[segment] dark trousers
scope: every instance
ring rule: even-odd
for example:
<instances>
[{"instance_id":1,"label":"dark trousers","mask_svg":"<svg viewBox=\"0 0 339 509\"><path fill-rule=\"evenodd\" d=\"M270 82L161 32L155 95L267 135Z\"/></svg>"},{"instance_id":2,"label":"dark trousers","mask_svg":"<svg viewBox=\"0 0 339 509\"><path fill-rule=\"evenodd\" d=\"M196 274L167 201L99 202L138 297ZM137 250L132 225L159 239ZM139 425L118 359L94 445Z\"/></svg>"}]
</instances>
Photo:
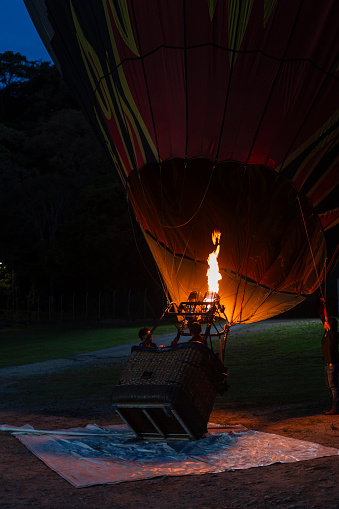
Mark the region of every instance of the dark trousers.
<instances>
[{"instance_id":1,"label":"dark trousers","mask_svg":"<svg viewBox=\"0 0 339 509\"><path fill-rule=\"evenodd\" d=\"M338 382L339 364L334 364L330 366L325 364L325 379L326 385L328 389L330 397L330 408L334 409L339 410L338 392Z\"/></svg>"}]
</instances>

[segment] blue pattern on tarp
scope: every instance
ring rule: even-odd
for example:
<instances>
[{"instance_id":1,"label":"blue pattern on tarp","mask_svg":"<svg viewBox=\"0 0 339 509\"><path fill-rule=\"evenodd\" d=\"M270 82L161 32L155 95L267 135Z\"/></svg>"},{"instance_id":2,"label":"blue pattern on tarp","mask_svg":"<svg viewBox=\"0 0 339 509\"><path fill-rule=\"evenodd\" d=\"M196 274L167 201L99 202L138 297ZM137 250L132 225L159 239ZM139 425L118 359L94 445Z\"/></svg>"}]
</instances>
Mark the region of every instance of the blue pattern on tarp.
<instances>
[{"instance_id":1,"label":"blue pattern on tarp","mask_svg":"<svg viewBox=\"0 0 339 509\"><path fill-rule=\"evenodd\" d=\"M159 476L180 476L222 472L226 470L244 469L270 465L277 462L286 463L306 460L326 456L339 455L339 450L308 442L272 434L249 430L240 425L230 426L209 425L208 433L203 439L191 441L149 442L138 438L124 426L109 426L105 429L94 425L89 425L85 428L56 431L46 431L36 430L27 425L21 428L13 428L0 424L0 431L10 431L34 454L48 466L77 488L99 484L114 483L151 478Z\"/></svg>"},{"instance_id":2,"label":"blue pattern on tarp","mask_svg":"<svg viewBox=\"0 0 339 509\"><path fill-rule=\"evenodd\" d=\"M54 445L48 442L39 448L40 452L46 450L50 451L64 449L69 454L86 458L96 457L107 458L116 458L135 461L152 462L156 462L159 458L162 462L173 461L181 461L191 455L195 457L218 453L236 440L236 434L219 434L215 436L208 436L199 440L191 441L150 442L137 438L129 438L131 432L126 432L126 437L122 436L116 437L113 432L108 434L103 431L104 440L97 436L93 437L69 438L60 438L56 436L54 439Z\"/></svg>"}]
</instances>

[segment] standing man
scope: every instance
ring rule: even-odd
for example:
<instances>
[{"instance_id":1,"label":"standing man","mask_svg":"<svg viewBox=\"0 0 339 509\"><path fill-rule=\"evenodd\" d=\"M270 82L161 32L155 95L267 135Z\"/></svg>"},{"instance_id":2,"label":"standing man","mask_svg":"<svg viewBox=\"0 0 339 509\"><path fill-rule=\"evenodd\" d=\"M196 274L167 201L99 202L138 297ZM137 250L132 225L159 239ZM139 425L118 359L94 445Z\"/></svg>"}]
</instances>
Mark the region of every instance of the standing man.
<instances>
[{"instance_id":1,"label":"standing man","mask_svg":"<svg viewBox=\"0 0 339 509\"><path fill-rule=\"evenodd\" d=\"M325 377L326 385L329 391L330 399L330 407L328 411L324 412L327 415L334 415L339 413L338 372L339 374L339 359L338 346L339 334L337 329L338 323L334 317L328 317L327 320L325 317L324 326L325 331L321 343L323 355L323 359L325 363Z\"/></svg>"}]
</instances>

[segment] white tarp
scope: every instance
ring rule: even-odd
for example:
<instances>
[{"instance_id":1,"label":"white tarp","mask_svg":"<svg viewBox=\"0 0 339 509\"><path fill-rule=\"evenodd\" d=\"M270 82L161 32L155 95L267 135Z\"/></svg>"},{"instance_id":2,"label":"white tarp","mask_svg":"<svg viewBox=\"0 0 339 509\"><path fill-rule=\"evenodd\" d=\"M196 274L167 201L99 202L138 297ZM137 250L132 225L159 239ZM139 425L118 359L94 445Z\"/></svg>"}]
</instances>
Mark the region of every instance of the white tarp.
<instances>
[{"instance_id":1,"label":"white tarp","mask_svg":"<svg viewBox=\"0 0 339 509\"><path fill-rule=\"evenodd\" d=\"M234 426L221 426L209 424L208 433L204 438L195 441L165 442L146 442L135 437L134 433L124 426L109 426L105 429L91 424L82 429L76 428L58 431L50 431L34 430L29 424L19 429L0 424L0 431L11 431L28 449L48 466L74 486L79 487L144 479L160 476L179 476L193 474L214 473L230 470L264 466L279 462L284 463L300 461L339 454L339 450L304 441L276 435L249 430L240 425Z\"/></svg>"}]
</instances>

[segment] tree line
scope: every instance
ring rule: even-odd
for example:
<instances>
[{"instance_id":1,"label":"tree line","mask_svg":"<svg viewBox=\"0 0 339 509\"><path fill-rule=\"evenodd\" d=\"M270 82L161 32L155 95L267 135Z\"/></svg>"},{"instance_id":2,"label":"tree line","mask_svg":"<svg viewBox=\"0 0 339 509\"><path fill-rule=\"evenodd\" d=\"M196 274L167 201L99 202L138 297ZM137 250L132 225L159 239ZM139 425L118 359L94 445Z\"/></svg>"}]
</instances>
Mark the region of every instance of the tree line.
<instances>
[{"instance_id":1,"label":"tree line","mask_svg":"<svg viewBox=\"0 0 339 509\"><path fill-rule=\"evenodd\" d=\"M67 88L54 65L41 61L29 61L21 54L8 51L0 54L0 272L0 297L64 294L73 292L110 291L117 288L126 289L158 288L159 283L155 266L145 242L129 208L124 190L105 152Z\"/></svg>"}]
</instances>

